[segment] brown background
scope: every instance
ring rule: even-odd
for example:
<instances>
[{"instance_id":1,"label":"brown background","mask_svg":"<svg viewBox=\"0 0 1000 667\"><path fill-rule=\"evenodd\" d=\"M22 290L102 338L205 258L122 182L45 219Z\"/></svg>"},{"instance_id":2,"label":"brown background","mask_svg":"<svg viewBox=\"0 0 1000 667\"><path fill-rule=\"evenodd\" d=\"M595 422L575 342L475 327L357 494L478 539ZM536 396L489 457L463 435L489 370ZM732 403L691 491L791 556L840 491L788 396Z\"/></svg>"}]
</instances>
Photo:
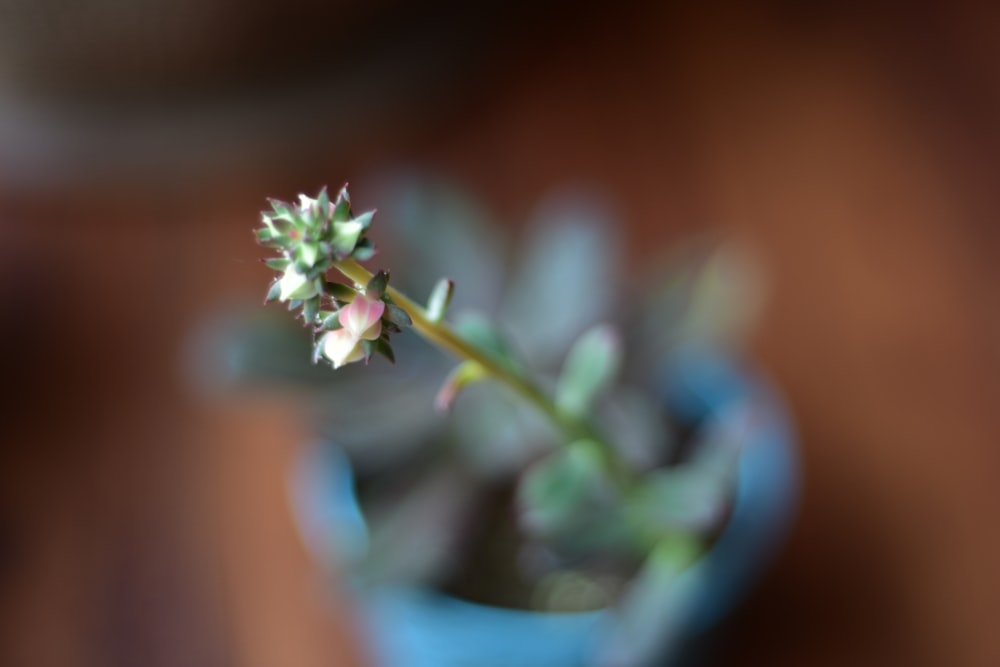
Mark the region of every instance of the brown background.
<instances>
[{"instance_id":1,"label":"brown background","mask_svg":"<svg viewBox=\"0 0 1000 667\"><path fill-rule=\"evenodd\" d=\"M555 2L536 12L521 7L468 25L485 32L473 63L355 127L311 118L307 138L295 134L295 115L273 120L296 138L282 145L250 133L234 155L196 147L169 164L147 147L122 159L97 152L26 162L1 158L0 251L4 393L0 482L0 663L7 665L353 665L350 614L329 592L294 534L284 494L286 466L305 435L288 398L266 393L225 397L197 392L180 361L192 328L226 303L253 303L267 279L249 232L264 197L365 178L388 166L408 164L452 177L511 220L522 216L549 188L566 182L594 184L620 202L637 261L691 230L722 227L746 238L760 250L769 268L773 294L754 347L792 403L802 440L805 482L800 518L782 559L719 639L717 664L816 665L1000 665L1000 538L995 513L1000 504L1000 314L996 296L1000 270L1000 197L996 186L1000 107L997 11L969 4L902 10L845 5L818 9L812 3L680 9L637 3L577 6Z\"/></svg>"}]
</instances>

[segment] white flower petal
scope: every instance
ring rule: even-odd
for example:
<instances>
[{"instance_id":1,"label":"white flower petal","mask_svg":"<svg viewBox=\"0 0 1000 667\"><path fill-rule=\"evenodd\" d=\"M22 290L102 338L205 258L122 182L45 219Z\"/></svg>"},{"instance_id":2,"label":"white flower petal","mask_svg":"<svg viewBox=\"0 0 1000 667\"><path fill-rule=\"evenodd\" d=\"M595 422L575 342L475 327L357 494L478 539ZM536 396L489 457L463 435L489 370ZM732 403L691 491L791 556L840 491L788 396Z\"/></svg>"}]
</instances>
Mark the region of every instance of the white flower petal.
<instances>
[{"instance_id":1,"label":"white flower petal","mask_svg":"<svg viewBox=\"0 0 1000 667\"><path fill-rule=\"evenodd\" d=\"M336 369L348 363L363 359L365 355L358 339L345 329L339 329L325 334L322 343L323 355L329 359Z\"/></svg>"}]
</instances>

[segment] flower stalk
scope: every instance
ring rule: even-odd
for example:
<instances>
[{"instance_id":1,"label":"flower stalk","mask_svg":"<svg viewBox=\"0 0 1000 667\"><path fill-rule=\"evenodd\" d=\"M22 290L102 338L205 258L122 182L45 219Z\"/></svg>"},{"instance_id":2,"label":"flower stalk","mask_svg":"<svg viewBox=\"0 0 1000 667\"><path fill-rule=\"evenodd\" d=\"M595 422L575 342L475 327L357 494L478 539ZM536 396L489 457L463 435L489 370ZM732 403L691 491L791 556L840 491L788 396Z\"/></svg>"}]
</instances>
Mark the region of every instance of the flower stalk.
<instances>
[{"instance_id":1,"label":"flower stalk","mask_svg":"<svg viewBox=\"0 0 1000 667\"><path fill-rule=\"evenodd\" d=\"M463 360L474 361L493 379L503 384L534 406L554 423L566 437L568 442L585 439L597 443L608 474L620 492L631 488L631 474L613 447L597 434L591 425L558 409L555 403L534 383L524 376L513 371L463 338L444 321L431 319L423 307L406 295L390 285L385 291L395 304L411 317L413 330L431 343ZM353 259L348 258L333 263L333 268L358 285L366 285L374 275Z\"/></svg>"},{"instance_id":2,"label":"flower stalk","mask_svg":"<svg viewBox=\"0 0 1000 667\"><path fill-rule=\"evenodd\" d=\"M427 309L391 285L387 271L373 273L359 264L375 255L375 245L365 236L375 211L354 215L346 185L332 201L324 188L315 199L301 195L299 205L271 200L271 211L262 212L262 227L256 230L258 242L280 253L264 263L280 274L272 283L267 300L285 302L315 334L314 360L325 359L337 368L380 354L394 362L390 337L408 326L433 345L458 358L461 363L439 392L436 404L447 409L463 385L486 377L502 384L540 411L563 435L560 449L528 470L522 484L522 500L533 509L537 524L555 529L568 518L559 509L568 507L586 519L590 511L581 509L585 504L631 506L641 501L649 483L629 468L617 449L596 430L589 417L594 400L612 382L620 361L620 341L611 328L599 327L582 336L570 351L554 396L550 396L508 356L459 333L443 318L454 287L450 280L441 280L432 292ZM671 543L688 535L641 519L630 520L628 511L616 515L626 522L647 550L660 541ZM332 271L342 274L348 284L326 280Z\"/></svg>"}]
</instances>

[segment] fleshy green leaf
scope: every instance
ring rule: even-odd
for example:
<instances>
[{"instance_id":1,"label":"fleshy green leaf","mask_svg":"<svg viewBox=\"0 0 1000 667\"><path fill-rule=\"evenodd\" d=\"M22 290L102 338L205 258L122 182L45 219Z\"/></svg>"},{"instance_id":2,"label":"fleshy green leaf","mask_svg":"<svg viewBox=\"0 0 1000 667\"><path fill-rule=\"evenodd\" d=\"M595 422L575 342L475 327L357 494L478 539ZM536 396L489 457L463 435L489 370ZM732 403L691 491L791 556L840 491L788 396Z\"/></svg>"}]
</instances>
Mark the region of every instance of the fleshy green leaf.
<instances>
[{"instance_id":1,"label":"fleshy green leaf","mask_svg":"<svg viewBox=\"0 0 1000 667\"><path fill-rule=\"evenodd\" d=\"M725 477L696 465L687 464L652 472L645 476L640 486L633 495L626 510L637 527L648 534L660 534L668 530L708 530L723 517L732 492Z\"/></svg>"},{"instance_id":2,"label":"fleshy green leaf","mask_svg":"<svg viewBox=\"0 0 1000 667\"><path fill-rule=\"evenodd\" d=\"M558 359L584 331L614 316L620 300L617 284L622 274L618 269L619 241L612 212L602 200L578 193L564 192L549 199L539 208L535 222L526 229L515 271L506 282L508 298L499 317L510 330L512 338L532 367L542 366ZM553 306L558 307L558 317L553 317Z\"/></svg>"},{"instance_id":3,"label":"fleshy green leaf","mask_svg":"<svg viewBox=\"0 0 1000 667\"><path fill-rule=\"evenodd\" d=\"M444 278L437 282L428 299L427 312L429 319L434 322L439 322L443 319L448 307L450 304L454 289L454 281L450 279Z\"/></svg>"},{"instance_id":4,"label":"fleshy green leaf","mask_svg":"<svg viewBox=\"0 0 1000 667\"><path fill-rule=\"evenodd\" d=\"M486 372L481 365L474 361L466 361L452 370L443 383L436 395L434 402L435 408L443 413L450 410L459 392L465 387L486 377Z\"/></svg>"},{"instance_id":5,"label":"fleshy green leaf","mask_svg":"<svg viewBox=\"0 0 1000 667\"><path fill-rule=\"evenodd\" d=\"M588 440L580 440L542 460L527 471L519 489L519 498L523 512L523 520L529 529L541 535L553 537L565 535L581 528L592 518L595 509L607 504L610 494L602 465L601 454L595 442Z\"/></svg>"},{"instance_id":6,"label":"fleshy green leaf","mask_svg":"<svg viewBox=\"0 0 1000 667\"><path fill-rule=\"evenodd\" d=\"M559 409L568 414L582 416L589 412L598 396L613 384L621 364L622 357L621 342L617 333L612 327L605 325L593 328L581 336L570 351L565 362L556 391L556 402Z\"/></svg>"}]
</instances>

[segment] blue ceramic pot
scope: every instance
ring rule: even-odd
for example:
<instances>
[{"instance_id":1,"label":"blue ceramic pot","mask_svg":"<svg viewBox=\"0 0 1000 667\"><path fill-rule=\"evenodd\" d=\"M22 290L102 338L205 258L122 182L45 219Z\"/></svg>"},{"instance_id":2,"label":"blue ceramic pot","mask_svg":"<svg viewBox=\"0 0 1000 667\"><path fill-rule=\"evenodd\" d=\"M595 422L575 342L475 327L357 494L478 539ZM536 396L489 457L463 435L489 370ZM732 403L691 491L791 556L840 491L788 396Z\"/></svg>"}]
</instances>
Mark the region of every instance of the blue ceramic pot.
<instances>
[{"instance_id":1,"label":"blue ceramic pot","mask_svg":"<svg viewBox=\"0 0 1000 667\"><path fill-rule=\"evenodd\" d=\"M798 468L788 414L779 396L764 379L719 351L689 347L676 352L663 370L662 396L675 417L702 428L747 410L753 415L745 428L738 467L736 492L731 517L711 549L664 592L653 585L637 587L648 598L636 607L643 615L643 623L624 622L629 609L573 613L552 613L512 610L465 602L431 590L394 588L363 591L358 597L371 654L379 667L617 667L662 664L693 638L705 633L739 602L780 545L787 532L797 496ZM300 465L293 489L297 514L308 541L327 558L330 544L337 545L340 558L350 560L365 548L366 530L352 490L351 470L344 455L332 447L312 448Z\"/></svg>"}]
</instances>

